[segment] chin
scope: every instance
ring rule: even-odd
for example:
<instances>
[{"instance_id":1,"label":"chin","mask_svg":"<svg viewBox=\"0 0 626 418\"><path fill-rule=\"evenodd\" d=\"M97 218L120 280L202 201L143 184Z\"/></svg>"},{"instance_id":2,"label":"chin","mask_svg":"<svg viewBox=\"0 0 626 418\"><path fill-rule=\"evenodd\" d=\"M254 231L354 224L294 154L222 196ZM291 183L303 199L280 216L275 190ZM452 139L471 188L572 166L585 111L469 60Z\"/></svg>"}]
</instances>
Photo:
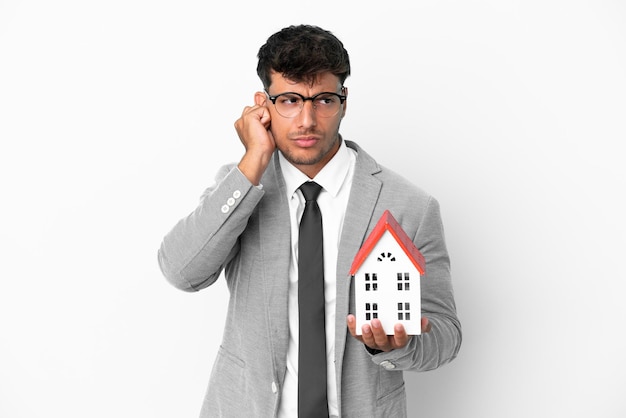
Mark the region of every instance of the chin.
<instances>
[{"instance_id":1,"label":"chin","mask_svg":"<svg viewBox=\"0 0 626 418\"><path fill-rule=\"evenodd\" d=\"M313 165L319 163L324 156L318 153L314 155L295 155L292 153L288 154L282 153L288 161L294 165Z\"/></svg>"}]
</instances>

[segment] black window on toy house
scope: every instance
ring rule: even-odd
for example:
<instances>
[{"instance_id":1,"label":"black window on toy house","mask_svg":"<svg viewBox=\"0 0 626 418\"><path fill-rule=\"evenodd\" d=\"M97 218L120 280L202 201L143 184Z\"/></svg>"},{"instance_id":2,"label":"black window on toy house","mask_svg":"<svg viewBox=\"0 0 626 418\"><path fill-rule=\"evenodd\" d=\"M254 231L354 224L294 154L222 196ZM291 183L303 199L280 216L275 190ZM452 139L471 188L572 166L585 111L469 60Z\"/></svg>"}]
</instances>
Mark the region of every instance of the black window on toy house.
<instances>
[{"instance_id":1,"label":"black window on toy house","mask_svg":"<svg viewBox=\"0 0 626 418\"><path fill-rule=\"evenodd\" d=\"M400 291L404 290L406 291L410 290L410 274L407 272L403 273L397 273L397 290Z\"/></svg>"},{"instance_id":2,"label":"black window on toy house","mask_svg":"<svg viewBox=\"0 0 626 418\"><path fill-rule=\"evenodd\" d=\"M368 291L377 291L378 289L378 280L377 273L365 273L365 290Z\"/></svg>"}]
</instances>

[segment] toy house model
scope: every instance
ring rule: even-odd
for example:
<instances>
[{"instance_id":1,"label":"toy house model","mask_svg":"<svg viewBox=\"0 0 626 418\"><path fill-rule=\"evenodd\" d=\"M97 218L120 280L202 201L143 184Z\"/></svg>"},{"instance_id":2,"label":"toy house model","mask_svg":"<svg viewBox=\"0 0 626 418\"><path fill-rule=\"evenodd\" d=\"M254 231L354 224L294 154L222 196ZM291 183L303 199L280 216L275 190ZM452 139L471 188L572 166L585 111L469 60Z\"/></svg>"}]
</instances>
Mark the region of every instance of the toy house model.
<instances>
[{"instance_id":1,"label":"toy house model","mask_svg":"<svg viewBox=\"0 0 626 418\"><path fill-rule=\"evenodd\" d=\"M350 272L355 287L356 325L357 334L362 335L361 326L378 317L386 333L392 336L395 323L402 323L409 335L421 335L421 307L420 280L426 271L424 257L388 210L386 210L364 243L354 259Z\"/></svg>"}]
</instances>

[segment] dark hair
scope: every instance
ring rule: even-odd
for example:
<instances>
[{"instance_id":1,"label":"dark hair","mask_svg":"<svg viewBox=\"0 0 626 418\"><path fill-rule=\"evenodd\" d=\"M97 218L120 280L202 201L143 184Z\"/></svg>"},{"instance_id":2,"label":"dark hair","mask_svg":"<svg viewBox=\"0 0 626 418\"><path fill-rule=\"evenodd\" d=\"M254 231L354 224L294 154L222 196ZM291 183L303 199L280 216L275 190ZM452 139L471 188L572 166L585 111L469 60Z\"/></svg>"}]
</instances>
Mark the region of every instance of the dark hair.
<instances>
[{"instance_id":1,"label":"dark hair","mask_svg":"<svg viewBox=\"0 0 626 418\"><path fill-rule=\"evenodd\" d=\"M269 37L266 43L259 49L258 58L257 72L266 90L270 87L272 71L280 73L286 78L295 82L313 82L318 75L325 72L329 72L337 76L342 85L350 73L349 56L341 41L330 32L319 27L310 25L294 25L282 29Z\"/></svg>"}]
</instances>

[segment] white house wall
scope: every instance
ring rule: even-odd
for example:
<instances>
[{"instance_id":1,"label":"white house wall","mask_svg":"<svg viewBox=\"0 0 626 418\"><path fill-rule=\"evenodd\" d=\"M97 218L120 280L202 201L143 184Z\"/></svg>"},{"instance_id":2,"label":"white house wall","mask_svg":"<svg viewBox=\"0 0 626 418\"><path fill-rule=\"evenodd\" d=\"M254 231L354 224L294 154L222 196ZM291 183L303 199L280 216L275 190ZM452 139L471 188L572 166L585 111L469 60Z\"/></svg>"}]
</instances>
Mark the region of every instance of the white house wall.
<instances>
[{"instance_id":1,"label":"white house wall","mask_svg":"<svg viewBox=\"0 0 626 418\"><path fill-rule=\"evenodd\" d=\"M402 323L409 334L416 335L421 333L420 277L419 272L390 232L385 231L371 252L355 274L355 300L357 323L357 333L361 335L361 327L376 316L381 322L388 334L392 334L395 323ZM398 290L398 273L402 273L401 290ZM402 319L399 319L398 313L402 313ZM404 277L408 272L408 282ZM369 292L365 287L369 284ZM370 318L365 317L370 312ZM369 274L369 281L365 276ZM410 319L406 319L407 312ZM370 311L365 311L367 306Z\"/></svg>"}]
</instances>

